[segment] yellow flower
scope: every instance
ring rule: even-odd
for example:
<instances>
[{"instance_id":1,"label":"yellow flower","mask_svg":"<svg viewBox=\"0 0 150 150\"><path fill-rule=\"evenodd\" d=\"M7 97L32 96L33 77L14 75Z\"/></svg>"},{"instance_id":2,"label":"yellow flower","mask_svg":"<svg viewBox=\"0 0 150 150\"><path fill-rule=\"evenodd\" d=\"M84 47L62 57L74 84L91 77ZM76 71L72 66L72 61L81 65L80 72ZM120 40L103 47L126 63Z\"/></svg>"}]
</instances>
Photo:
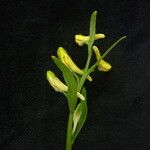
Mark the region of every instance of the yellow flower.
<instances>
[{"instance_id":1,"label":"yellow flower","mask_svg":"<svg viewBox=\"0 0 150 150\"><path fill-rule=\"evenodd\" d=\"M47 70L46 77L47 79L50 84L54 89L57 93L58 92L64 93L68 91L68 86L67 86L58 79L53 72L49 70L48 72ZM77 97L81 99L81 100L85 100L85 97L81 94L78 92L77 93Z\"/></svg>"},{"instance_id":2,"label":"yellow flower","mask_svg":"<svg viewBox=\"0 0 150 150\"><path fill-rule=\"evenodd\" d=\"M103 60L101 60L99 65L98 68L99 71L107 72L111 70L112 66L110 64Z\"/></svg>"},{"instance_id":3,"label":"yellow flower","mask_svg":"<svg viewBox=\"0 0 150 150\"><path fill-rule=\"evenodd\" d=\"M66 51L63 47L59 47L57 51L58 58L71 70L80 75L84 75L82 74L84 73L83 70L80 69L73 61ZM86 78L90 81L92 81L92 78L89 76Z\"/></svg>"},{"instance_id":4,"label":"yellow flower","mask_svg":"<svg viewBox=\"0 0 150 150\"><path fill-rule=\"evenodd\" d=\"M89 36L85 36L81 34L77 35L75 35L75 41L79 46L83 46L83 45L88 43L89 39ZM102 39L100 38L105 38L105 35L103 34L95 34L95 40Z\"/></svg>"},{"instance_id":5,"label":"yellow flower","mask_svg":"<svg viewBox=\"0 0 150 150\"><path fill-rule=\"evenodd\" d=\"M110 71L112 67L111 64L108 63L102 59L101 59L101 55L99 49L96 46L93 46L93 50L94 50L96 57L96 58L98 62L100 60L99 65L98 65L98 69L99 71L107 72ZM101 60L100 59L101 59Z\"/></svg>"}]
</instances>

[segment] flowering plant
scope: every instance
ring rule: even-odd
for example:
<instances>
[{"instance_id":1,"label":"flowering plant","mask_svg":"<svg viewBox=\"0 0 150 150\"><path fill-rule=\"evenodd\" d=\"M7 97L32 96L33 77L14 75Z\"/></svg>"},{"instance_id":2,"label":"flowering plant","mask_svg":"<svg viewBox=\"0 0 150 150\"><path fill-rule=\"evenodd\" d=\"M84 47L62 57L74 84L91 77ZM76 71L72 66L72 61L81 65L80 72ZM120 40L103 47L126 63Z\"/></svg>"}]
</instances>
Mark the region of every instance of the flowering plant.
<instances>
[{"instance_id":1,"label":"flowering plant","mask_svg":"<svg viewBox=\"0 0 150 150\"><path fill-rule=\"evenodd\" d=\"M87 80L92 81L92 77L90 75L94 70L97 66L99 71L107 72L112 68L111 64L110 64L104 60L104 59L109 52L121 41L127 37L125 36L124 36L119 39L112 45L107 49L105 53L101 55L101 54L97 46L94 45L94 41L102 38L106 38L104 34L96 34L96 19L97 11L94 11L91 16L90 21L90 27L89 36L85 36L80 34L79 35L75 35L75 42L80 46L87 45L88 52L88 56L86 64L84 69L80 69L71 58L67 52L63 47L59 47L57 51L57 56L59 57L52 56L52 58L57 67L61 70L65 83L61 82L57 77L52 71L48 70L46 74L46 77L51 86L53 87L56 92L61 92L66 98L68 103L69 109L69 115L67 131L66 136L66 150L71 150L76 138L84 124L87 116L87 94L86 89L84 86L85 81ZM96 62L92 65L90 67L91 58L94 51L96 58Z\"/></svg>"}]
</instances>

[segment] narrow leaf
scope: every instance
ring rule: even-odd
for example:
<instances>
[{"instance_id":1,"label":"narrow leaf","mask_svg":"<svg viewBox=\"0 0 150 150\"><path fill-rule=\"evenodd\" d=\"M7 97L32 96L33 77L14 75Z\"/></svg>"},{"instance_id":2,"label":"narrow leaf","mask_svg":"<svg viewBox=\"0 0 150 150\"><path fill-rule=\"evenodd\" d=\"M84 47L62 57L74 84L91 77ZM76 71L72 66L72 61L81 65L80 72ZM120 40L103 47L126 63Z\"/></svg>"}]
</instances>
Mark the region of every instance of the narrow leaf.
<instances>
[{"instance_id":1,"label":"narrow leaf","mask_svg":"<svg viewBox=\"0 0 150 150\"><path fill-rule=\"evenodd\" d=\"M53 56L52 57L52 58L54 62L61 71L62 71L64 79L68 87L67 96L69 107L70 112L74 112L75 106L76 108L77 98L77 83L72 72L69 70L69 68L64 65L57 57Z\"/></svg>"},{"instance_id":2,"label":"narrow leaf","mask_svg":"<svg viewBox=\"0 0 150 150\"><path fill-rule=\"evenodd\" d=\"M80 119L79 119L77 127L75 133L74 133L72 138L72 142L73 144L75 140L83 126L86 120L87 116L87 102L86 89L84 88L83 87L82 94L85 98L85 101L81 101L79 104L81 105L81 112Z\"/></svg>"},{"instance_id":3,"label":"narrow leaf","mask_svg":"<svg viewBox=\"0 0 150 150\"><path fill-rule=\"evenodd\" d=\"M94 11L91 16L90 21L90 34L88 46L88 53L91 54L92 52L92 46L94 42L95 35L96 31L96 19L97 11Z\"/></svg>"},{"instance_id":4,"label":"narrow leaf","mask_svg":"<svg viewBox=\"0 0 150 150\"><path fill-rule=\"evenodd\" d=\"M126 36L122 36L124 37L119 38L115 43L108 48L106 52L102 55L102 60L105 56L106 58L106 56L118 43L119 45L119 41L120 43L124 38L125 40Z\"/></svg>"}]
</instances>

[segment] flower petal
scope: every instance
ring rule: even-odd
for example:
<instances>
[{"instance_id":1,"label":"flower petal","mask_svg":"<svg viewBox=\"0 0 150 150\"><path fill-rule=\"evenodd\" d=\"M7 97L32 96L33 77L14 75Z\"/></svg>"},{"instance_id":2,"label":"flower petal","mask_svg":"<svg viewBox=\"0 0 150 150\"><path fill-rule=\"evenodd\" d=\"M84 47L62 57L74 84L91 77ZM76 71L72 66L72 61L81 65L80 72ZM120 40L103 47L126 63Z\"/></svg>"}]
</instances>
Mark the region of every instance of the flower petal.
<instances>
[{"instance_id":1,"label":"flower petal","mask_svg":"<svg viewBox=\"0 0 150 150\"><path fill-rule=\"evenodd\" d=\"M46 77L47 79L50 84L54 89L56 92L60 92L63 93L68 91L68 86L67 86L57 78L53 72L49 70L48 72L47 70ZM82 100L85 100L85 98L81 93L77 92L77 97Z\"/></svg>"},{"instance_id":2,"label":"flower petal","mask_svg":"<svg viewBox=\"0 0 150 150\"><path fill-rule=\"evenodd\" d=\"M111 70L112 66L110 64L103 60L101 60L99 65L98 68L99 71L107 72Z\"/></svg>"},{"instance_id":3,"label":"flower petal","mask_svg":"<svg viewBox=\"0 0 150 150\"><path fill-rule=\"evenodd\" d=\"M83 69L82 71L74 62L68 54L66 50L62 47L59 47L57 51L58 58L71 70L80 75L83 75L84 71L83 73ZM87 79L90 81L92 81L92 77L88 76Z\"/></svg>"},{"instance_id":4,"label":"flower petal","mask_svg":"<svg viewBox=\"0 0 150 150\"><path fill-rule=\"evenodd\" d=\"M79 46L83 46L84 44L88 44L89 40L89 36L85 36L81 34L77 34L79 35L75 35L75 41ZM97 39L105 38L105 35L100 33L101 34L95 34L95 39L93 40L99 40Z\"/></svg>"}]
</instances>

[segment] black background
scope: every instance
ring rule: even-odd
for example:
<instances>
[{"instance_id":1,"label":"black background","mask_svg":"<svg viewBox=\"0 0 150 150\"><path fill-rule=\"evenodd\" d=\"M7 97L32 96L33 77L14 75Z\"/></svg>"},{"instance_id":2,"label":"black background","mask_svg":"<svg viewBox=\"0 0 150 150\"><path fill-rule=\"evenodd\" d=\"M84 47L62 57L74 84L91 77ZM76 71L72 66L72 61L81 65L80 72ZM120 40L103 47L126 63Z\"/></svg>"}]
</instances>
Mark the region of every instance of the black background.
<instances>
[{"instance_id":1,"label":"black background","mask_svg":"<svg viewBox=\"0 0 150 150\"><path fill-rule=\"evenodd\" d=\"M126 34L127 38L110 53L106 59L112 64L113 68L111 72L107 73L102 73L97 71L92 75L94 80L92 84L87 81L86 85L88 93L88 101L89 111L87 120L74 146L74 150L150 150L150 68L149 34L150 8L150 4L148 0L123 0L119 1L107 0L97 0L89 1L85 0L75 1L46 0L42 1L31 0L7 1L1 0L1 4L0 12L1 16L0 31L1 48L0 53L0 143L0 149L5 150L65 150L65 137L68 115L68 107L65 98L60 94L55 92L49 85L45 77L46 70L50 69L57 73L60 78L62 78L60 73L50 58L50 55L55 55L58 46L62 46L66 48L72 57L81 68L84 66L87 54L86 46L82 47L78 47L74 42L74 35L78 33L88 34L89 28L89 21L90 15L94 10L98 10L97 23L97 32L105 33L106 38L96 43L97 47L101 47L103 53L114 41Z\"/></svg>"}]
</instances>

